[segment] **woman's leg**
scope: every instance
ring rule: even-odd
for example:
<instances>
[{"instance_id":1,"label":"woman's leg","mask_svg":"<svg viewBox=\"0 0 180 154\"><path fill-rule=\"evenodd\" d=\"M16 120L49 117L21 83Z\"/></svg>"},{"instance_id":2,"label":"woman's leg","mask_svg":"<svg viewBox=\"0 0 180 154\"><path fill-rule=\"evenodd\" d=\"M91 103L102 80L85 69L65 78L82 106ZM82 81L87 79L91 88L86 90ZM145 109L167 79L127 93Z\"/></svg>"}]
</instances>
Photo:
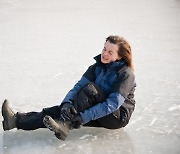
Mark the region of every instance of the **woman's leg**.
<instances>
[{"instance_id":1,"label":"woman's leg","mask_svg":"<svg viewBox=\"0 0 180 154\"><path fill-rule=\"evenodd\" d=\"M54 106L49 108L45 108L40 112L36 112L20 113L18 111L17 116L16 123L17 129L28 130L34 130L40 128L46 128L46 127L43 122L43 118L47 115L51 116L54 119L58 119L60 115L60 106Z\"/></svg>"},{"instance_id":2,"label":"woman's leg","mask_svg":"<svg viewBox=\"0 0 180 154\"><path fill-rule=\"evenodd\" d=\"M109 129L118 129L124 127L124 126L121 120L117 118L112 114L111 114L109 115L108 115L99 119L98 118L98 123L103 127Z\"/></svg>"},{"instance_id":3,"label":"woman's leg","mask_svg":"<svg viewBox=\"0 0 180 154\"><path fill-rule=\"evenodd\" d=\"M98 120L93 120L89 122L83 125L83 126L88 127L101 127L103 126L99 124Z\"/></svg>"},{"instance_id":4,"label":"woman's leg","mask_svg":"<svg viewBox=\"0 0 180 154\"><path fill-rule=\"evenodd\" d=\"M91 127L101 127L109 129L118 129L123 127L123 123L118 119L114 116L112 115L114 114L109 114L111 115L108 115L104 117L100 118L96 120L93 120L82 126Z\"/></svg>"}]
</instances>

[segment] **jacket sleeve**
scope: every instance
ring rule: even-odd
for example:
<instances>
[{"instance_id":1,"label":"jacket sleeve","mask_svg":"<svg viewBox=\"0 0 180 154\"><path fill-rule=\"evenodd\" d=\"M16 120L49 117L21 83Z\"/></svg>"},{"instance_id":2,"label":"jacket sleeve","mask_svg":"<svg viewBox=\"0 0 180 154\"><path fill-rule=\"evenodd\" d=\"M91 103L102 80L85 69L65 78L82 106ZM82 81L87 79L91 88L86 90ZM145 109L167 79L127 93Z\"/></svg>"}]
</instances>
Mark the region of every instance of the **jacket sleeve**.
<instances>
[{"instance_id":1,"label":"jacket sleeve","mask_svg":"<svg viewBox=\"0 0 180 154\"><path fill-rule=\"evenodd\" d=\"M83 75L81 78L74 86L67 94L62 102L62 103L67 102L72 102L72 101L74 97L74 96L79 89L87 83L90 81L85 77Z\"/></svg>"},{"instance_id":2,"label":"jacket sleeve","mask_svg":"<svg viewBox=\"0 0 180 154\"><path fill-rule=\"evenodd\" d=\"M95 79L95 70L94 72L95 68L95 64L90 66L89 67L86 71L81 78L74 86L67 94L63 100L62 103L67 102L72 102L73 99L75 95L82 86L83 86L89 82L93 82Z\"/></svg>"},{"instance_id":3,"label":"jacket sleeve","mask_svg":"<svg viewBox=\"0 0 180 154\"><path fill-rule=\"evenodd\" d=\"M120 94L126 99L129 94L134 86L135 84L135 78L134 73L130 70L131 69L126 67L125 69L121 70L118 72L118 76L116 81L113 85L111 89L112 92L118 92Z\"/></svg>"},{"instance_id":4,"label":"jacket sleeve","mask_svg":"<svg viewBox=\"0 0 180 154\"><path fill-rule=\"evenodd\" d=\"M112 113L118 109L124 102L126 98L130 92L134 85L134 76L131 72L123 71L124 72L119 72L116 82L113 85L111 89L111 92L106 100L107 101L105 101L94 106L80 113L82 117L84 124L92 120L95 120L105 116Z\"/></svg>"},{"instance_id":5,"label":"jacket sleeve","mask_svg":"<svg viewBox=\"0 0 180 154\"><path fill-rule=\"evenodd\" d=\"M117 93L111 93L107 99L105 99L107 100L101 103L98 103L98 104L88 109L83 111L84 112L80 112L81 116L83 120L83 124L88 123L89 121L98 119L107 115L110 114L118 109L123 103L125 99L124 98L122 95L116 92Z\"/></svg>"}]
</instances>

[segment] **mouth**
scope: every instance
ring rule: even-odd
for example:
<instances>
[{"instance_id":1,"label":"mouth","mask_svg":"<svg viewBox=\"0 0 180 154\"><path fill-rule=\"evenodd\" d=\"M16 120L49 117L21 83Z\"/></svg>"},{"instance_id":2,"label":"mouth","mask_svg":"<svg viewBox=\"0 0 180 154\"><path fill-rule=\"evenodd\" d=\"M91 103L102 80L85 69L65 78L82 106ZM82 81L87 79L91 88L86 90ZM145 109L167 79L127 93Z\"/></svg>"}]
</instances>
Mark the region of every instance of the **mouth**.
<instances>
[{"instance_id":1,"label":"mouth","mask_svg":"<svg viewBox=\"0 0 180 154\"><path fill-rule=\"evenodd\" d=\"M102 55L101 58L101 62L104 63L108 63L108 58Z\"/></svg>"},{"instance_id":2,"label":"mouth","mask_svg":"<svg viewBox=\"0 0 180 154\"><path fill-rule=\"evenodd\" d=\"M109 59L107 58L103 56L102 55L102 59L106 61Z\"/></svg>"}]
</instances>

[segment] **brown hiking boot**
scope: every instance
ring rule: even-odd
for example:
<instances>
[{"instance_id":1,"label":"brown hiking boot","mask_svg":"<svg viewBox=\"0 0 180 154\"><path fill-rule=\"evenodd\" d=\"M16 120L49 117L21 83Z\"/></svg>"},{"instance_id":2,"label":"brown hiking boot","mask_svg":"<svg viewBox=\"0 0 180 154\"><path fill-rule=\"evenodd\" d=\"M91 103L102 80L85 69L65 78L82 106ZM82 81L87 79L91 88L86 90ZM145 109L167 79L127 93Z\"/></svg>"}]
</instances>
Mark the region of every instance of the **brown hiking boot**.
<instances>
[{"instance_id":1,"label":"brown hiking boot","mask_svg":"<svg viewBox=\"0 0 180 154\"><path fill-rule=\"evenodd\" d=\"M66 139L69 133L69 129L70 130L68 122L64 122L59 120L58 121L53 119L49 116L45 116L43 120L44 125L50 130L54 132L55 132L55 136L59 139L64 140Z\"/></svg>"},{"instance_id":2,"label":"brown hiking boot","mask_svg":"<svg viewBox=\"0 0 180 154\"><path fill-rule=\"evenodd\" d=\"M2 115L4 119L4 121L2 121L4 131L14 129L12 128L16 128L16 115L11 109L9 106L9 102L6 100L5 99L2 105Z\"/></svg>"}]
</instances>

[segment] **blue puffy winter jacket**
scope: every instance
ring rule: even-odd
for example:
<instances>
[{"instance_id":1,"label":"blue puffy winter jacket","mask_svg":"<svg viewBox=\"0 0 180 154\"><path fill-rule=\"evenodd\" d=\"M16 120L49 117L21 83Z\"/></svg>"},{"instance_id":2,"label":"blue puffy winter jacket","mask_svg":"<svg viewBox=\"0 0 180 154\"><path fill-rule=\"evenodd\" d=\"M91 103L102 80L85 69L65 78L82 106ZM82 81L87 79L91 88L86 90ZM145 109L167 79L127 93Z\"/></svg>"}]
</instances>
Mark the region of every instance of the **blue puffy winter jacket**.
<instances>
[{"instance_id":1,"label":"blue puffy winter jacket","mask_svg":"<svg viewBox=\"0 0 180 154\"><path fill-rule=\"evenodd\" d=\"M94 106L82 112L80 112L84 124L92 120L95 120L102 117L112 113L116 113L119 109L120 107L126 110L128 116L130 117L134 109L135 103L134 97L135 81L135 77L132 70L127 66L125 61L122 59L118 61L112 62L108 64L103 64L100 59L100 55L99 55L95 57L96 63L90 66L87 70L83 75L82 77L68 93L64 99L63 102L70 102L73 100L74 96L80 88L89 82L93 82L97 85L104 91L107 96L106 100L105 101Z\"/></svg>"}]
</instances>

